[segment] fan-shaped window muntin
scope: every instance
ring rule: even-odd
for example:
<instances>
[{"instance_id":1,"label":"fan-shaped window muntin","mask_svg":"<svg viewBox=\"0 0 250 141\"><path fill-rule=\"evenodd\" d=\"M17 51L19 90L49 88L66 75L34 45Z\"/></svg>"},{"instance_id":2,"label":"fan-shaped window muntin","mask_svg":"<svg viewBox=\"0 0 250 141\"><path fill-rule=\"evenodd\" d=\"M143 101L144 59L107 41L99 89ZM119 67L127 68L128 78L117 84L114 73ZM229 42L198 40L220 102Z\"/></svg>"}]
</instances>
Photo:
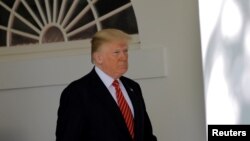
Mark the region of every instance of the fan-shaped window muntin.
<instances>
[{"instance_id":1,"label":"fan-shaped window muntin","mask_svg":"<svg viewBox=\"0 0 250 141\"><path fill-rule=\"evenodd\" d=\"M138 30L135 15L130 0L73 0L75 1L67 0L17 0L13 1L7 0L2 0L0 3L0 12L6 16L1 16L0 23L0 32L1 40L0 47L7 47L19 45L35 44L39 44L57 42L65 42L77 40L82 40L90 38L95 32L104 28L119 28L131 34L138 34Z\"/></svg>"}]
</instances>

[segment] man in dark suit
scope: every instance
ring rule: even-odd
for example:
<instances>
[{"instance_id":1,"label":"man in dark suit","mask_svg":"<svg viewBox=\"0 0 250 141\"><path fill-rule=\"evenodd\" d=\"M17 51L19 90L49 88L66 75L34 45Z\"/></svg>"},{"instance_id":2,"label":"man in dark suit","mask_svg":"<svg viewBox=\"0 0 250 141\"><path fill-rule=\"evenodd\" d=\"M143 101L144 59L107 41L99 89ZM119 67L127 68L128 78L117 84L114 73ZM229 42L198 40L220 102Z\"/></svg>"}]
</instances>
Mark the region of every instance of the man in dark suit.
<instances>
[{"instance_id":1,"label":"man in dark suit","mask_svg":"<svg viewBox=\"0 0 250 141\"><path fill-rule=\"evenodd\" d=\"M146 109L141 90L139 84L132 80L123 76L122 75L128 70L128 42L130 39L129 35L117 29L104 29L95 34L91 41L91 56L92 61L95 65L91 72L78 80L75 81L65 88L61 95L60 104L58 111L58 116L56 132L56 141L157 141L156 137L153 134L151 123L148 115Z\"/></svg>"}]
</instances>

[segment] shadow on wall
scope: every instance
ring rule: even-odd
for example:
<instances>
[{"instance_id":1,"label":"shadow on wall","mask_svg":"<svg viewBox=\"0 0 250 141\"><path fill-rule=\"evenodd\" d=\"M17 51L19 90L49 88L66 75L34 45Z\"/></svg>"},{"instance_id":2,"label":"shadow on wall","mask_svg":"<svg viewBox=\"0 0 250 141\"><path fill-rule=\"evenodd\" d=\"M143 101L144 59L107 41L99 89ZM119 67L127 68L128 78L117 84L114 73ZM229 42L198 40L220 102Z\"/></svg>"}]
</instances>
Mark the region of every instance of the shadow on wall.
<instances>
[{"instance_id":1,"label":"shadow on wall","mask_svg":"<svg viewBox=\"0 0 250 141\"><path fill-rule=\"evenodd\" d=\"M205 6L205 1L200 7L201 17L209 15L214 18L218 17L215 21L214 26L210 29L201 25L202 46L203 56L203 64L206 98L207 124L250 124L250 86L249 88L250 80L250 16L249 12L250 6L250 2L243 0L227 0L223 1L209 2L217 5L218 5L217 16L212 15L216 12L210 12L213 7L209 7L210 11L202 11ZM201 23L209 22L204 19ZM202 4L202 0L200 0L200 4ZM207 35L210 31L211 35ZM205 19L209 21L209 18ZM207 39L207 45L205 42Z\"/></svg>"},{"instance_id":2,"label":"shadow on wall","mask_svg":"<svg viewBox=\"0 0 250 141\"><path fill-rule=\"evenodd\" d=\"M15 129L0 129L0 141L23 141L27 140L27 136L25 139L23 132L22 134L22 131Z\"/></svg>"}]
</instances>

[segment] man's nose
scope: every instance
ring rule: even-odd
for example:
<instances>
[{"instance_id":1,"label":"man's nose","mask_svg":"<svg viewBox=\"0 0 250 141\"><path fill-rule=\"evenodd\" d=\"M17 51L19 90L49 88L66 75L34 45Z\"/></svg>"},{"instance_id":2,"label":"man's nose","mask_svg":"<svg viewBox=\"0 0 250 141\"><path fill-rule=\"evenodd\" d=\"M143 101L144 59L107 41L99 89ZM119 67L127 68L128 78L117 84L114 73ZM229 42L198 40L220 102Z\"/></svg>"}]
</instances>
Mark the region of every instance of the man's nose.
<instances>
[{"instance_id":1,"label":"man's nose","mask_svg":"<svg viewBox=\"0 0 250 141\"><path fill-rule=\"evenodd\" d=\"M127 60L128 56L127 52L123 52L120 54L120 58L124 60Z\"/></svg>"}]
</instances>

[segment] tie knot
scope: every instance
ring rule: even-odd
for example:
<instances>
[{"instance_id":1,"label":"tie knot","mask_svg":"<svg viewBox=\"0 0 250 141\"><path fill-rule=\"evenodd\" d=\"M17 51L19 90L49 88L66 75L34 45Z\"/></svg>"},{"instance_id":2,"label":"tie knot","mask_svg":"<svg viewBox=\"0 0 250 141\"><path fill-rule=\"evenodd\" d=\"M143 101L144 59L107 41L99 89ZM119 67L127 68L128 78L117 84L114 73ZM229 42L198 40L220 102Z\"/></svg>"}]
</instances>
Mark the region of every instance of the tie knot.
<instances>
[{"instance_id":1,"label":"tie knot","mask_svg":"<svg viewBox=\"0 0 250 141\"><path fill-rule=\"evenodd\" d=\"M114 80L112 84L115 88L119 87L119 82L116 80Z\"/></svg>"}]
</instances>

